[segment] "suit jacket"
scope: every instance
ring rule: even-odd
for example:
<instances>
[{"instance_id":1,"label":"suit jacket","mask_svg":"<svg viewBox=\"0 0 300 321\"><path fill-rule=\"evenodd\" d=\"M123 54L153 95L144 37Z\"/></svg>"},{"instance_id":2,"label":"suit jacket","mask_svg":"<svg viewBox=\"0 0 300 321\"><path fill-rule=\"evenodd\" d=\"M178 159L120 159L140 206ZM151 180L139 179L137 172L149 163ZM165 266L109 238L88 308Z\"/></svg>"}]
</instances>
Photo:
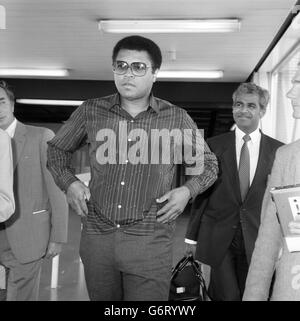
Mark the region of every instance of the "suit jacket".
<instances>
[{"instance_id":1,"label":"suit jacket","mask_svg":"<svg viewBox=\"0 0 300 321\"><path fill-rule=\"evenodd\" d=\"M4 131L0 129L0 223L6 220L13 214L15 207L13 192L13 163L12 156L10 139L8 135Z\"/></svg>"},{"instance_id":2,"label":"suit jacket","mask_svg":"<svg viewBox=\"0 0 300 321\"><path fill-rule=\"evenodd\" d=\"M262 220L249 269L243 300L266 300L268 299L271 282L274 271L276 268L276 276L272 294L271 300L300 300L299 282L300 270L300 252L296 252L290 253L283 238L278 220L276 214L276 207L272 200L269 192L272 187L300 184L300 140L290 144L279 148L277 152L267 190L265 193L262 208Z\"/></svg>"},{"instance_id":3,"label":"suit jacket","mask_svg":"<svg viewBox=\"0 0 300 321\"><path fill-rule=\"evenodd\" d=\"M10 219L5 222L7 237L11 248L16 258L22 263L30 262L38 259L44 256L49 242L59 242L63 243L67 241L68 213L68 208L65 196L56 185L51 175L46 167L47 158L46 154L47 148L47 141L51 139L55 134L49 129L38 127L28 126L18 122L12 144L14 164L14 192L16 207L15 213Z\"/></svg>"},{"instance_id":4,"label":"suit jacket","mask_svg":"<svg viewBox=\"0 0 300 321\"><path fill-rule=\"evenodd\" d=\"M216 154L219 164L219 172L218 179L212 187L198 197L194 206L188 227L186 237L193 240L197 240L196 258L202 262L211 266L218 266L222 261L233 239L237 226L241 221L247 259L250 264L251 258L260 223L260 215L262 202L268 178L272 168L276 150L282 143L263 134L261 136L258 162L255 174L249 190L243 203L240 194L239 180L236 157L235 132L230 132L214 137L210 138L207 142L212 151Z\"/></svg>"}]
</instances>

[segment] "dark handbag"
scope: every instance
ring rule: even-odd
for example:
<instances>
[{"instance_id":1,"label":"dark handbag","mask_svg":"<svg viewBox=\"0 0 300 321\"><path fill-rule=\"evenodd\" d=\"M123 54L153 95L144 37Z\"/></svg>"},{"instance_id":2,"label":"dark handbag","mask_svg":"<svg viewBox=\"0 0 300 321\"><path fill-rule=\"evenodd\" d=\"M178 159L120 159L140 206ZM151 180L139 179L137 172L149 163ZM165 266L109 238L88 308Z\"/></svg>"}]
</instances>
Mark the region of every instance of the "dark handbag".
<instances>
[{"instance_id":1,"label":"dark handbag","mask_svg":"<svg viewBox=\"0 0 300 321\"><path fill-rule=\"evenodd\" d=\"M209 297L203 276L201 270L201 263L194 259L192 255L182 258L172 270L171 282L170 286L169 299L171 301L210 301L210 297Z\"/></svg>"}]
</instances>

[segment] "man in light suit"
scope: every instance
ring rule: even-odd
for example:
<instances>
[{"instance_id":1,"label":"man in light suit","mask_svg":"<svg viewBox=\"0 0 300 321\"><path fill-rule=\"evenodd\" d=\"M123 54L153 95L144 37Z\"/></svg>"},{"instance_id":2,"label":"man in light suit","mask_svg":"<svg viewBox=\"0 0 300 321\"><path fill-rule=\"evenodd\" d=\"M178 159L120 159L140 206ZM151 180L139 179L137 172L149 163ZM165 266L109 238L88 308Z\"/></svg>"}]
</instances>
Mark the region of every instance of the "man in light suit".
<instances>
[{"instance_id":1,"label":"man in light suit","mask_svg":"<svg viewBox=\"0 0 300 321\"><path fill-rule=\"evenodd\" d=\"M0 189L0 222L7 220L13 213L15 209L15 206L13 192L13 164L11 148L11 144L9 136L2 130L0 128ZM0 98L0 107L3 101Z\"/></svg>"},{"instance_id":2,"label":"man in light suit","mask_svg":"<svg viewBox=\"0 0 300 321\"><path fill-rule=\"evenodd\" d=\"M272 276L275 270L276 276L270 301L300 301L300 295L299 281L300 277L300 251L289 251L276 212L276 207L270 192L271 188L295 185L300 185L300 141L299 139L278 149L266 191L264 196L261 214L262 220L249 269L243 301L267 301L269 298L269 292L271 285ZM299 120L300 118L300 63L299 61L297 71L292 80L292 86L286 95L291 101L293 111L293 118ZM296 217L295 220L290 221L289 226L290 233L300 237L300 222ZM287 217L290 215L288 206L286 212ZM298 243L296 238L295 246Z\"/></svg>"},{"instance_id":3,"label":"man in light suit","mask_svg":"<svg viewBox=\"0 0 300 321\"><path fill-rule=\"evenodd\" d=\"M226 301L241 300L245 285L246 278L260 223L260 214L263 196L272 167L276 149L283 144L263 134L259 129L260 118L264 116L269 98L268 92L252 83L242 83L233 94L233 117L237 126L235 131L216 136L208 140L208 145L218 158L220 171L218 179L215 184L195 201L191 217L186 234L187 252L194 251L196 259L210 266L211 272L209 291L213 300Z\"/></svg>"},{"instance_id":4,"label":"man in light suit","mask_svg":"<svg viewBox=\"0 0 300 321\"><path fill-rule=\"evenodd\" d=\"M7 300L37 300L38 296L40 274L42 261L45 256L49 258L53 257L61 252L62 243L67 241L68 208L65 197L55 184L52 177L46 167L46 161L47 141L54 136L53 132L45 128L24 125L14 118L14 95L4 82L0 82L0 98L3 102L0 107L0 128L4 129L12 139L12 144L14 167L14 194L16 206L15 214L0 227L0 261L8 270Z\"/></svg>"}]
</instances>

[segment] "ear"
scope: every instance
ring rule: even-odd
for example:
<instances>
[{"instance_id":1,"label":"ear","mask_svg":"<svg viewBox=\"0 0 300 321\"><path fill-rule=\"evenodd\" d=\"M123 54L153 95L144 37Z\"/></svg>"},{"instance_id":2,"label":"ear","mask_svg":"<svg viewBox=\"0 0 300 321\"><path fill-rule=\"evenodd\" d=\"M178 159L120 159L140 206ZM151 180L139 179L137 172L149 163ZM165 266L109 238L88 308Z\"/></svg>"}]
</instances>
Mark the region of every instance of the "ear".
<instances>
[{"instance_id":1,"label":"ear","mask_svg":"<svg viewBox=\"0 0 300 321\"><path fill-rule=\"evenodd\" d=\"M159 70L160 69L156 69L154 73L153 74L153 83L156 82L157 77Z\"/></svg>"},{"instance_id":2,"label":"ear","mask_svg":"<svg viewBox=\"0 0 300 321\"><path fill-rule=\"evenodd\" d=\"M262 109L261 108L259 114L260 116L261 119L265 114L266 112L266 108Z\"/></svg>"}]
</instances>

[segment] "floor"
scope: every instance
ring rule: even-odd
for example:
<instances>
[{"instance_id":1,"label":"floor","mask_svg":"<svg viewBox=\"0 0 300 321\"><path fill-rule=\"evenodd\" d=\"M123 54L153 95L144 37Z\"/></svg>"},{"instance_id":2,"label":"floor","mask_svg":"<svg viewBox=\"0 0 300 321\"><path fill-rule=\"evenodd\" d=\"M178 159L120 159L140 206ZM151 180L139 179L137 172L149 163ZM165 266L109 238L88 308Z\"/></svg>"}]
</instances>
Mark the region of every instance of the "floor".
<instances>
[{"instance_id":1,"label":"floor","mask_svg":"<svg viewBox=\"0 0 300 321\"><path fill-rule=\"evenodd\" d=\"M71 211L69 219L69 241L64 247L59 259L59 264L58 287L55 289L51 289L51 272L52 262L48 260L44 261L41 277L39 300L44 301L85 301L89 300L86 288L82 263L80 261L78 253L80 238L80 232L81 226L79 217ZM174 253L173 262L175 265L178 261L183 256L185 247L184 242L184 237L189 217L189 214L183 214L177 218L176 230L174 244Z\"/></svg>"}]
</instances>

